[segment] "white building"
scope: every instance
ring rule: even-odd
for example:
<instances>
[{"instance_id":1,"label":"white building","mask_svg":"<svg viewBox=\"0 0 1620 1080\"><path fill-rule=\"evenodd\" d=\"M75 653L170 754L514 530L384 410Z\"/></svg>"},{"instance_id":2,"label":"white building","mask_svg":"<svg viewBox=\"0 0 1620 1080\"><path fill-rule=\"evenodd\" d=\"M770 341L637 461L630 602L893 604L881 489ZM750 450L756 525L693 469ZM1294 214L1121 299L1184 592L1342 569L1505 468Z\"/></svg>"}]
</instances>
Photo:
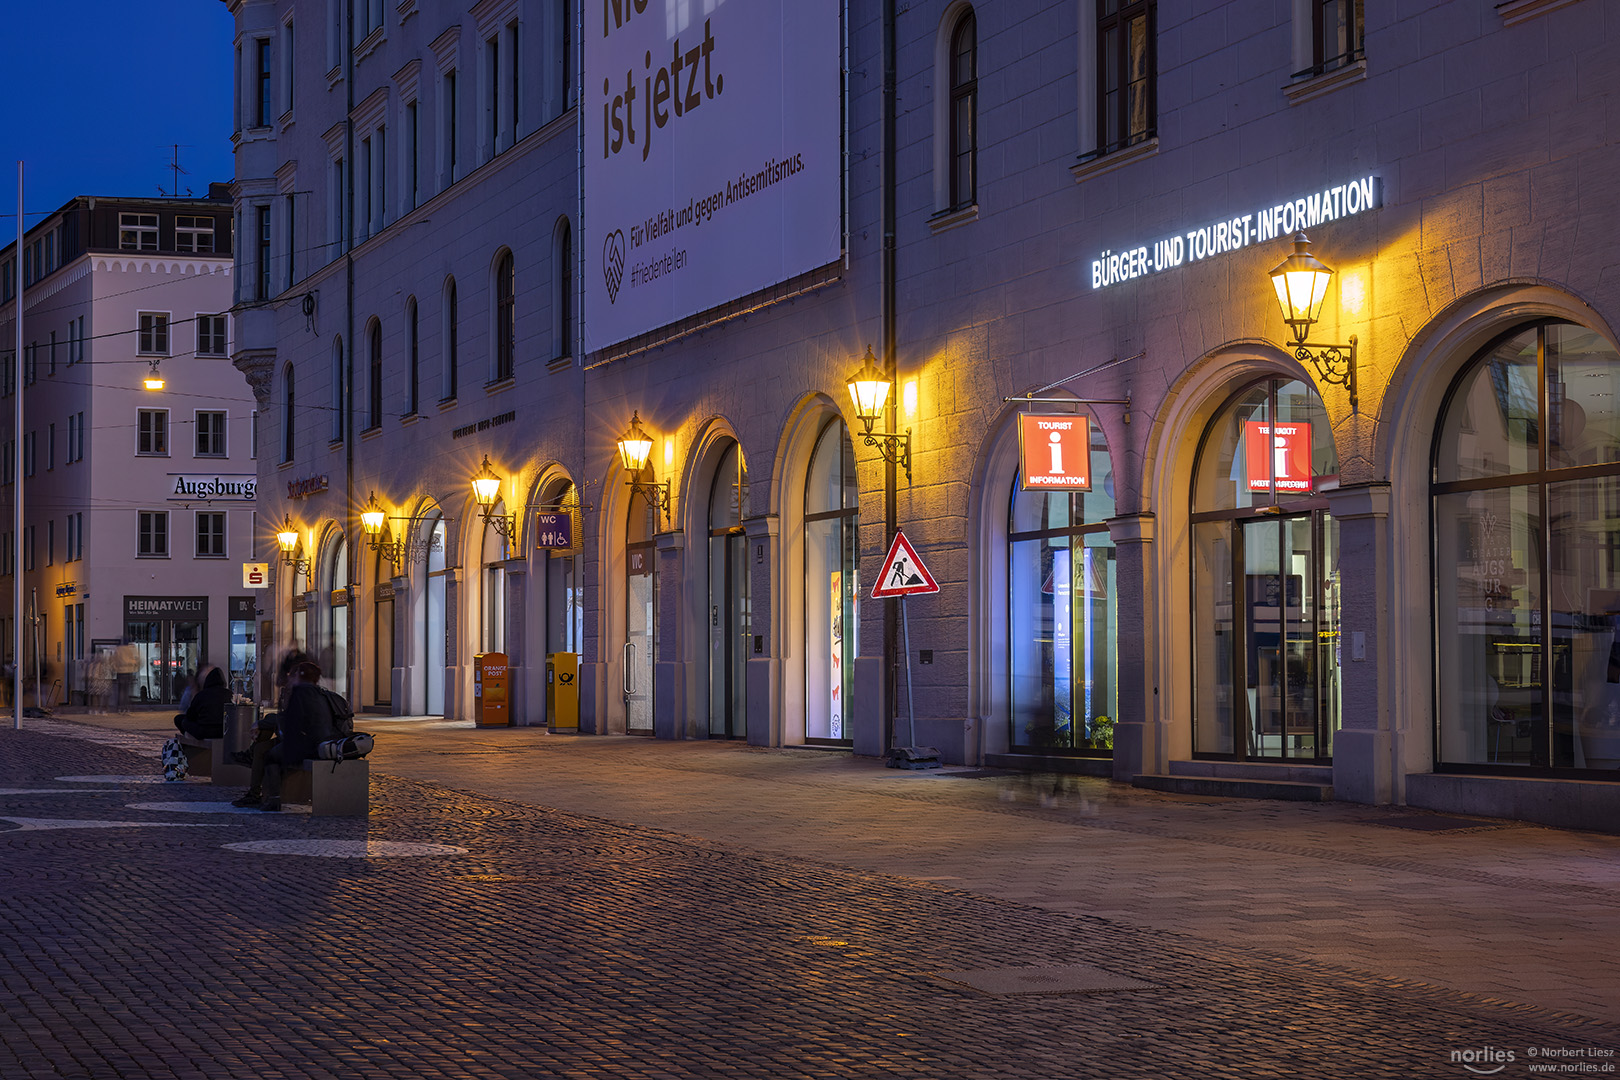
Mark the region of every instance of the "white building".
<instances>
[{"instance_id":1,"label":"white building","mask_svg":"<svg viewBox=\"0 0 1620 1080\"><path fill-rule=\"evenodd\" d=\"M0 465L6 516L0 540L0 615L9 656L13 591L21 582L25 615L25 681L32 681L35 639L54 701L83 701L85 657L127 639L139 645L143 663L132 690L137 701L177 701L184 676L208 662L229 670L244 690L253 684L257 603L242 585L242 562L252 557L257 466L253 459L254 407L244 379L229 363L233 220L222 184L214 196L207 199L76 198L26 231L20 269L14 243L0 252L6 368L0 428L7 438ZM16 287L24 284L22 383L23 419L20 460L12 456ZM11 526L19 465L23 485L25 522L20 540ZM145 389L145 379L154 373L163 379L162 390Z\"/></svg>"},{"instance_id":2,"label":"white building","mask_svg":"<svg viewBox=\"0 0 1620 1080\"><path fill-rule=\"evenodd\" d=\"M1620 698L1609 681L1619 603L1620 422L1606 385L1617 376L1616 151L1604 133L1620 96L1609 7L1598 0L1362 4L915 0L889 18L875 0L666 4L540 0L227 0L238 26L238 363L267 411L266 522L286 522L299 548L276 584L276 634L322 648L361 706L471 716L474 653L508 653L516 723L552 722L540 690L548 654L577 652L583 730L839 746L874 755L913 739L953 761L1096 771L1149 786L1402 802L1614 827L1620 778ZM1298 229L1339 273L1322 306L1291 343L1268 273L1292 253ZM898 605L870 599L894 527L902 527L943 590L909 602L910 677ZM1020 415L1076 422L1049 468L1069 479L1041 489L1020 453ZM845 387L869 346L895 385L870 439ZM365 547L360 515L373 498L389 518L386 547ZM486 521L468 484L488 460L501 501ZM615 447L637 423L651 459L632 477ZM541 548L557 508L573 515L569 549Z\"/></svg>"}]
</instances>

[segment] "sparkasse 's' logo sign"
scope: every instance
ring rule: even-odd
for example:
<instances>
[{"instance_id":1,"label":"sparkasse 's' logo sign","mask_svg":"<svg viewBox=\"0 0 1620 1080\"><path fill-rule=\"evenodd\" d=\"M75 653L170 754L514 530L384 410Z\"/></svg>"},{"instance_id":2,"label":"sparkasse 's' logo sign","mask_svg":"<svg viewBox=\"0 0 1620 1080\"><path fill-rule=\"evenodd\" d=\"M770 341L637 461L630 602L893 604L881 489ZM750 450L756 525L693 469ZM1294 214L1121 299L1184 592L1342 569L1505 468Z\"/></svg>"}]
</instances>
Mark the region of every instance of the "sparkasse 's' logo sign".
<instances>
[{"instance_id":1,"label":"sparkasse 's' logo sign","mask_svg":"<svg viewBox=\"0 0 1620 1080\"><path fill-rule=\"evenodd\" d=\"M616 297L623 280L626 256L625 236L622 230L616 230L606 236L603 255L603 267L610 303L616 303Z\"/></svg>"},{"instance_id":2,"label":"sparkasse 's' logo sign","mask_svg":"<svg viewBox=\"0 0 1620 1080\"><path fill-rule=\"evenodd\" d=\"M1513 1051L1486 1046L1478 1049L1452 1050L1449 1057L1452 1063L1461 1064L1464 1069L1476 1075L1492 1075L1502 1072L1508 1064L1513 1062L1516 1056Z\"/></svg>"}]
</instances>

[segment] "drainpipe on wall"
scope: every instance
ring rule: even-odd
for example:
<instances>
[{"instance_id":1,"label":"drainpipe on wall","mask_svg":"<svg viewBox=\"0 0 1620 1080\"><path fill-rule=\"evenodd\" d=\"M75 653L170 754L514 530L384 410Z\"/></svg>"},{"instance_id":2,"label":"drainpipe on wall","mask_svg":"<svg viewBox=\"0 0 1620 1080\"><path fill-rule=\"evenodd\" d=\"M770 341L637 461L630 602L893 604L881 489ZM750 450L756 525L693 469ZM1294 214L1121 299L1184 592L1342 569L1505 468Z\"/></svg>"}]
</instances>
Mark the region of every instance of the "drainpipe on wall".
<instances>
[{"instance_id":1,"label":"drainpipe on wall","mask_svg":"<svg viewBox=\"0 0 1620 1080\"><path fill-rule=\"evenodd\" d=\"M340 230L345 246L345 269L344 400L341 418L345 457L344 510L343 526L350 592L343 616L348 624L346 638L349 657L362 655L355 633L357 623L354 585L359 582L360 544L348 542L355 530L353 481L354 457L354 313L355 275L353 254L355 177L357 170L352 112L355 106L354 23L354 4L347 7L343 63L345 68L346 103L345 120L345 150L348 166L345 170L345 213L347 220L346 231ZM353 707L358 687L349 684L347 696ZM344 666L352 671L353 665L345 658ZM346 671L345 683L359 681L349 679ZM368 183L371 178L368 162ZM328 588L327 603L331 602Z\"/></svg>"},{"instance_id":2,"label":"drainpipe on wall","mask_svg":"<svg viewBox=\"0 0 1620 1080\"><path fill-rule=\"evenodd\" d=\"M882 145L880 170L882 247L880 265L880 337L883 371L893 387L896 380L896 183L895 178L897 78L896 71L896 0L882 0L883 87L882 92ZM884 600L884 682L884 715L883 752L893 747L896 710L896 667L898 656L897 599ZM892 544L897 530L897 463L886 456L884 494L885 516L884 551ZM896 393L891 389L886 411L886 430L897 430Z\"/></svg>"}]
</instances>

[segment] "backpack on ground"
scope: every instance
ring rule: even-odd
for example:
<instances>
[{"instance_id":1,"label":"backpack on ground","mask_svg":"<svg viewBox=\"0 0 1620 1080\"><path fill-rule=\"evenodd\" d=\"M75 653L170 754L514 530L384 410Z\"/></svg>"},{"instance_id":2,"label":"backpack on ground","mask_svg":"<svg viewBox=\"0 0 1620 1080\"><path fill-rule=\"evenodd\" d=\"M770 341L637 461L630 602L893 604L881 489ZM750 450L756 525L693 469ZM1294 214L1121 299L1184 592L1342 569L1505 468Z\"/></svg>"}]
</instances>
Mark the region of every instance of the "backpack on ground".
<instances>
[{"instance_id":1,"label":"backpack on ground","mask_svg":"<svg viewBox=\"0 0 1620 1080\"><path fill-rule=\"evenodd\" d=\"M173 782L186 780L188 764L186 752L176 737L172 737L163 742L160 757L165 781Z\"/></svg>"}]
</instances>

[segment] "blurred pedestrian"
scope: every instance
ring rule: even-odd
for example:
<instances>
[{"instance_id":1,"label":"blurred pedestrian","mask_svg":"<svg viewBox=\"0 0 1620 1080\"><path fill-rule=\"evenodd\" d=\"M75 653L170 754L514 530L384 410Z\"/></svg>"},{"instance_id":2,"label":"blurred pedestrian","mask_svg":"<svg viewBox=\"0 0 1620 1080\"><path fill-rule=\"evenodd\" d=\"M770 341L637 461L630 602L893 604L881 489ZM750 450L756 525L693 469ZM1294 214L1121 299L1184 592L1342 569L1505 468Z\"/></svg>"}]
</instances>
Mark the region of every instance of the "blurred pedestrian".
<instances>
[{"instance_id":1,"label":"blurred pedestrian","mask_svg":"<svg viewBox=\"0 0 1620 1080\"><path fill-rule=\"evenodd\" d=\"M113 656L113 665L116 681L117 709L118 713L129 713L134 688L135 677L141 666L141 654L137 646L126 638L116 649Z\"/></svg>"}]
</instances>

